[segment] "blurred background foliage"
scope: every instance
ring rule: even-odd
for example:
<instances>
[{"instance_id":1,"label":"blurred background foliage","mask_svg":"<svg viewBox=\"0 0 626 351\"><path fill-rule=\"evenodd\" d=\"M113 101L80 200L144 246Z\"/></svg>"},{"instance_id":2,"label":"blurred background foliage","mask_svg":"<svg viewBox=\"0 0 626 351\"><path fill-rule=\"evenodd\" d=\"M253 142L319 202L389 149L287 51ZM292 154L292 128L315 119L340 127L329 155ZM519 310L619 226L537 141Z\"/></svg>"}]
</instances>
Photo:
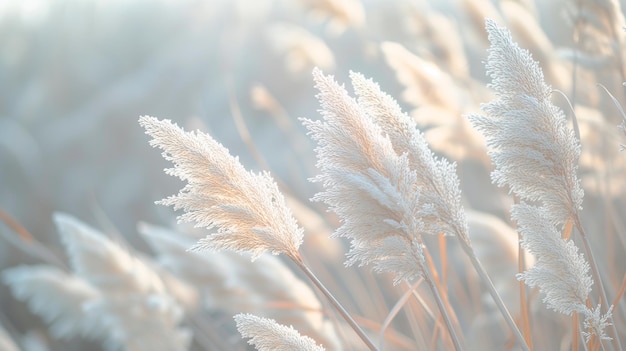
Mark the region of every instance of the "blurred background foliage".
<instances>
[{"instance_id":1,"label":"blurred background foliage","mask_svg":"<svg viewBox=\"0 0 626 351\"><path fill-rule=\"evenodd\" d=\"M458 162L467 208L488 213L508 222L508 197L489 183L490 160L485 157L481 139L468 129L462 115L476 110L491 97L483 65L488 44L483 28L485 15L507 24L522 47L529 48L544 69L548 82L571 98L580 119L585 154L581 159L581 172L588 192L585 201L590 227L601 233L615 229L623 240L624 221L614 214L623 213L623 156L617 152L620 136L615 126L622 120L609 97L594 85L599 81L622 102L624 74L619 34L613 31L614 23L601 2L506 0L421 0L130 0L0 0L0 208L53 251L61 252L51 216L54 211L67 212L107 232L119 232L137 249L148 250L135 229L138 221L166 224L175 221L173 211L153 203L178 191L182 184L161 171L169 166L151 146L136 120L141 114L171 119L187 129L203 129L225 145L249 170L269 169L287 193L326 217L322 206L307 201L318 189L306 181L316 173L312 147L297 117L318 118L318 106L310 72L315 65L346 83L350 69L371 77L419 121L436 151ZM3 240L0 244L0 268L26 262L38 262ZM554 101L566 107L564 100L557 96ZM336 225L332 216L325 218L331 226ZM0 231L12 231L2 225Z\"/></svg>"}]
</instances>

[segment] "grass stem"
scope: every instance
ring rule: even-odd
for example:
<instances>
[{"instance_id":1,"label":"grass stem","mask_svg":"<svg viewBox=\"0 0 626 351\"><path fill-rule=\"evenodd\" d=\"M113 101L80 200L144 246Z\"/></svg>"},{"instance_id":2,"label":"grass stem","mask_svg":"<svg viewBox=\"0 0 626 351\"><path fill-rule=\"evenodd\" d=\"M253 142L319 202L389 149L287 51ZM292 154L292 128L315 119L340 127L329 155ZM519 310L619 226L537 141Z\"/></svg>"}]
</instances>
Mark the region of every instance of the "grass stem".
<instances>
[{"instance_id":1,"label":"grass stem","mask_svg":"<svg viewBox=\"0 0 626 351\"><path fill-rule=\"evenodd\" d=\"M533 350L531 327L530 326L530 311L526 291L526 286L523 281L519 281L520 312L523 334L525 340L531 351ZM524 252L521 245L521 236L522 235L518 234L519 237L518 242L518 272L521 273L525 270L526 264L525 259Z\"/></svg>"},{"instance_id":2,"label":"grass stem","mask_svg":"<svg viewBox=\"0 0 626 351\"><path fill-rule=\"evenodd\" d=\"M440 293L433 279L432 272L424 266L424 278L430 289L433 295L438 306L444 321L449 331L449 334L451 338L455 348L455 350L459 351L463 350L461 344L453 326L449 313L448 313Z\"/></svg>"},{"instance_id":3,"label":"grass stem","mask_svg":"<svg viewBox=\"0 0 626 351\"><path fill-rule=\"evenodd\" d=\"M300 255L295 256L289 255L292 260L305 274L310 280L326 297L333 306L352 328L371 351L379 351L375 345L340 303L336 299L332 294L315 275L304 262Z\"/></svg>"},{"instance_id":4,"label":"grass stem","mask_svg":"<svg viewBox=\"0 0 626 351\"><path fill-rule=\"evenodd\" d=\"M467 245L463 240L459 240L462 244L464 250L470 259L475 269L479 275L483 283L489 291L493 299L511 330L516 338L523 351L531 351L525 340L501 298L483 266L475 255L471 247Z\"/></svg>"}]
</instances>

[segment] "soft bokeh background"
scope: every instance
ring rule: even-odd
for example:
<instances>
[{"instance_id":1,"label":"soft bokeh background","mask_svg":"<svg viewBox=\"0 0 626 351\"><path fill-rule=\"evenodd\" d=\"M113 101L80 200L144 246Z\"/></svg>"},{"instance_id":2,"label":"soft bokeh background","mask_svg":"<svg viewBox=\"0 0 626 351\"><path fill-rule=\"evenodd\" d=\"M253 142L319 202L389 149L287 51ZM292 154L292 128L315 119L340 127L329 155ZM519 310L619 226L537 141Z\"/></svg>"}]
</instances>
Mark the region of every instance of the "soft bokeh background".
<instances>
[{"instance_id":1,"label":"soft bokeh background","mask_svg":"<svg viewBox=\"0 0 626 351\"><path fill-rule=\"evenodd\" d=\"M188 129L200 129L211 134L252 170L270 169L288 195L324 220L327 231L338 223L321 206L307 201L318 189L306 180L316 173L313 145L305 135L297 117L318 118L318 108L310 72L315 65L347 84L350 69L371 77L415 117L437 152L458 162L467 208L508 223L509 196L489 184L490 165L480 138L469 128L461 115L478 110L480 103L491 99L483 66L488 44L482 25L486 15L507 25L521 45L530 49L541 63L549 83L566 94L576 107L584 149L580 170L586 189L586 224L597 233L612 233L594 242L600 252L612 246L602 264L610 281L622 281L624 237L624 158L617 150L623 139L615 126L622 120L609 96L594 84L600 82L623 103L623 62L617 34L611 32L611 14L594 2L454 0L441 1L377 0L132 0L2 0L0 4L0 208L59 257L64 256L51 215L58 211L68 213L108 233L119 233L138 251L151 252L136 230L139 220L165 225L174 223L174 211L153 202L178 191L182 184L161 172L168 165L152 147L136 121L141 114L167 118ZM0 237L0 268L26 263L36 263L40 260ZM19 332L26 332L34 316L16 319L23 309L5 307L13 302L6 287L1 287L3 312ZM0 225L6 239L16 229ZM566 107L565 99L557 95L554 102ZM343 271L339 249L336 269ZM314 244L308 253L313 260L316 256ZM344 291L344 298L360 300Z\"/></svg>"}]
</instances>

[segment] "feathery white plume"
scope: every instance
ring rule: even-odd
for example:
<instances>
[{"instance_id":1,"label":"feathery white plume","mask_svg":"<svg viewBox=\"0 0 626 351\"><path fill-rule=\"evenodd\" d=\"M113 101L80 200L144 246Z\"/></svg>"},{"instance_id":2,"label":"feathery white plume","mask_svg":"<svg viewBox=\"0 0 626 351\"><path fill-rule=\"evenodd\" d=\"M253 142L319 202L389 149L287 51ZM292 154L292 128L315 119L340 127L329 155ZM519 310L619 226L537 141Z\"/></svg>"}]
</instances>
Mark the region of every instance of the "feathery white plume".
<instances>
[{"instance_id":1,"label":"feathery white plume","mask_svg":"<svg viewBox=\"0 0 626 351\"><path fill-rule=\"evenodd\" d=\"M230 155L229 151L207 134L200 132L186 132L168 120L159 120L153 117L143 116L138 121L152 138L151 145L162 149L164 158L174 163L174 167L166 170L168 174L177 176L188 184L177 194L158 202L185 211L178 219L182 221L193 222L198 226L210 228L219 227L218 231L199 241L192 249L197 250L214 250L229 249L241 252L251 252L254 260L264 252L269 251L275 254L283 253L295 257L302 240L302 230L297 224L276 184L267 172L256 174L246 171L236 158Z\"/></svg>"},{"instance_id":2,"label":"feathery white plume","mask_svg":"<svg viewBox=\"0 0 626 351\"><path fill-rule=\"evenodd\" d=\"M603 315L601 312L601 305L599 304L593 309L588 310L585 317L584 328L587 330L582 332L583 336L585 337L586 341L590 340L593 335L597 336L601 340L611 340L611 338L606 334L605 329L613 324L608 321L612 315L613 305L610 306L607 312Z\"/></svg>"},{"instance_id":3,"label":"feathery white plume","mask_svg":"<svg viewBox=\"0 0 626 351\"><path fill-rule=\"evenodd\" d=\"M288 327L277 323L274 320L255 316L250 314L239 314L234 316L238 330L244 338L251 338L248 343L255 346L257 350L262 351L325 351L324 347L318 345L309 337L300 335L293 327Z\"/></svg>"},{"instance_id":4,"label":"feathery white plume","mask_svg":"<svg viewBox=\"0 0 626 351\"><path fill-rule=\"evenodd\" d=\"M463 240L469 243L467 223L464 211L461 205L461 196L459 180L456 174L456 165L442 158L436 158L427 143L424 134L420 132L414 120L400 109L396 101L390 96L381 91L378 84L358 73L352 72L350 76L359 104L371 119L380 127L382 131L391 141L394 149L399 156L406 153L412 170L416 172L417 178L417 184L421 189L421 201L424 207L432 207L432 212L428 218L432 223L433 227L428 233L435 234L439 232L449 235L457 235Z\"/></svg>"},{"instance_id":5,"label":"feathery white plume","mask_svg":"<svg viewBox=\"0 0 626 351\"><path fill-rule=\"evenodd\" d=\"M547 209L522 203L512 206L512 217L517 223L522 236L522 246L535 256L537 260L533 266L524 273L518 274L518 278L525 281L531 287L538 286L545 295L544 301L548 307L569 316L573 312L584 313L587 308L585 304L594 282L589 275L589 266L582 254L578 253L578 249L571 240L564 240L550 221L550 215Z\"/></svg>"},{"instance_id":6,"label":"feathery white plume","mask_svg":"<svg viewBox=\"0 0 626 351\"><path fill-rule=\"evenodd\" d=\"M313 73L319 93L318 97L322 107L323 121L302 120L312 138L318 142L316 150L318 158L317 164L322 173L313 179L322 184L326 190L315 195L314 200L325 202L342 219L342 226L332 235L351 239L351 249L348 255L347 264L365 264L374 263L376 270L396 273L396 283L403 279L411 279L422 275L425 262L421 234L426 233L437 234L439 227L433 229L431 218L436 214L430 204L422 202L422 190L418 185L417 173L410 168L409 158L406 154L398 155L389 140L361 106L340 86L329 76L324 76L318 68Z\"/></svg>"},{"instance_id":7,"label":"feathery white plume","mask_svg":"<svg viewBox=\"0 0 626 351\"><path fill-rule=\"evenodd\" d=\"M317 85L324 121L303 120L312 137L319 144L316 150L321 173L314 180L323 184L325 191L315 195L314 199L323 201L342 219L342 225L334 235L351 238L351 247L347 263L374 264L374 270L395 272L395 283L423 276L436 299L456 348L462 349L427 263L422 235L456 235L487 286L520 344L525 345L523 338L472 249L465 214L461 204L461 194L455 165L435 157L412 119L402 111L394 99L381 91L377 84L356 73L351 74L353 86L359 98L357 102L330 77L324 77L317 68L313 73Z\"/></svg>"},{"instance_id":8,"label":"feathery white plume","mask_svg":"<svg viewBox=\"0 0 626 351\"><path fill-rule=\"evenodd\" d=\"M90 227L68 215L56 213L54 218L69 256L74 275L68 274L52 266L22 266L9 269L2 273L3 281L8 284L17 298L27 302L31 310L49 323L52 334L60 338L79 336L103 340L107 349L112 350L123 348L136 351L149 350L187 350L191 336L188 330L177 327L182 318L182 310L169 295L159 277L149 266Z\"/></svg>"},{"instance_id":9,"label":"feathery white plume","mask_svg":"<svg viewBox=\"0 0 626 351\"><path fill-rule=\"evenodd\" d=\"M511 191L523 201L511 209L512 217L518 224L518 229L522 236L522 246L536 257L536 264L525 272L518 274L518 278L530 286L538 286L545 295L544 300L548 307L566 315L576 312L585 316L586 338L593 334L603 339L608 339L602 328L610 325L611 309L603 316L599 309L591 310L586 304L594 281L589 274L590 266L572 241L561 238L559 228L571 220L578 220L578 212L583 202L583 193L577 174L580 146L577 137L569 127L562 111L550 101L551 89L544 81L543 73L528 51L520 48L513 40L508 30L487 19L486 26L491 44L486 69L492 80L491 86L495 89L497 99L480 107L486 115L472 115L468 117L474 126L483 132L491 149L489 153L496 168L492 173L493 182L501 186L508 185ZM537 201L538 205L530 205L524 201Z\"/></svg>"},{"instance_id":10,"label":"feathery white plume","mask_svg":"<svg viewBox=\"0 0 626 351\"><path fill-rule=\"evenodd\" d=\"M140 259L107 238L102 233L69 215L61 213L55 213L53 217L71 264L72 271L77 275L102 291L110 294L141 293L151 294L156 292L163 293L165 289L163 283L157 274Z\"/></svg>"},{"instance_id":11,"label":"feathery white plume","mask_svg":"<svg viewBox=\"0 0 626 351\"><path fill-rule=\"evenodd\" d=\"M569 128L563 112L550 101L551 89L544 81L544 77L540 67L527 50L522 49L513 41L509 31L488 18L486 26L491 44L486 68L492 79L491 87L495 89L497 99L481 107L485 115L474 114L469 116L470 122L485 135L495 169L492 173L493 182L500 186L507 185L513 193L523 200L534 201L541 200L553 215L551 221L561 226L581 209L583 193L576 173L580 147L574 132Z\"/></svg>"}]
</instances>

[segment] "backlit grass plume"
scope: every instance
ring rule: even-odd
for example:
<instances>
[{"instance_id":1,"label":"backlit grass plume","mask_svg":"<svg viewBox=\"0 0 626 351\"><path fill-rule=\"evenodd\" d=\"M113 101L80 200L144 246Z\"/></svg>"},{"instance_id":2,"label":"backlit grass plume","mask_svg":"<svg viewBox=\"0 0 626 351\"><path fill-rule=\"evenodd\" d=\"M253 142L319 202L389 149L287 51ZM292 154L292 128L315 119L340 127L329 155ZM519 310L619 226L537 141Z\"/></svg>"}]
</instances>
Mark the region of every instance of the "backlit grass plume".
<instances>
[{"instance_id":1,"label":"backlit grass plume","mask_svg":"<svg viewBox=\"0 0 626 351\"><path fill-rule=\"evenodd\" d=\"M571 240L564 240L554 226L549 223L550 215L545 208L521 203L512 208L512 217L517 223L522 235L522 246L537 257L537 261L531 269L519 275L529 286L538 286L547 295L544 299L548 307L566 315L570 315L574 312L585 313L586 307L585 302L592 289L593 281L589 275L589 266L582 254L578 254L578 249Z\"/></svg>"},{"instance_id":2,"label":"backlit grass plume","mask_svg":"<svg viewBox=\"0 0 626 351\"><path fill-rule=\"evenodd\" d=\"M427 233L432 234L443 233L447 235L457 235L463 240L469 242L467 222L464 211L461 205L461 194L459 180L456 174L456 165L434 155L427 143L424 134L420 132L414 120L400 109L396 101L390 96L382 92L376 83L360 74L354 72L350 75L355 92L358 96L358 103L372 120L390 140L394 151L399 155L406 153L410 169L416 172L416 186L420 189L422 206L431 208L431 213L422 212L422 216L429 219L432 226Z\"/></svg>"},{"instance_id":3,"label":"backlit grass plume","mask_svg":"<svg viewBox=\"0 0 626 351\"><path fill-rule=\"evenodd\" d=\"M550 101L552 89L544 81L544 76L538 64L527 50L521 49L513 40L509 31L500 27L492 20L486 20L486 26L491 44L486 69L492 80L491 86L495 91L497 98L481 107L485 115L474 114L469 116L470 121L486 138L490 156L495 166L492 176L494 183L500 186L508 186L511 192L523 200L534 201L541 200L553 216L553 222L558 225L562 225L575 216L582 205L583 192L576 174L580 147L574 132L569 128L564 113Z\"/></svg>"},{"instance_id":4,"label":"backlit grass plume","mask_svg":"<svg viewBox=\"0 0 626 351\"><path fill-rule=\"evenodd\" d=\"M239 314L234 316L238 330L244 338L250 338L249 344L254 345L258 351L290 351L294 350L303 351L324 351L325 348L316 344L314 340L306 336L300 335L293 327L289 327L279 324L274 320L266 318L262 318L251 314Z\"/></svg>"},{"instance_id":5,"label":"backlit grass plume","mask_svg":"<svg viewBox=\"0 0 626 351\"><path fill-rule=\"evenodd\" d=\"M87 303L103 298L100 291L83 279L53 266L39 265L28 266L22 265L3 271L1 276L3 281L10 285L13 295L18 299L27 303L31 311L39 316L48 323L52 336L61 339L69 338L79 335L83 337L96 339L101 338L106 339L106 326L102 321L101 316L93 316L91 312L83 308Z\"/></svg>"},{"instance_id":6,"label":"backlit grass plume","mask_svg":"<svg viewBox=\"0 0 626 351\"><path fill-rule=\"evenodd\" d=\"M215 250L228 249L253 253L253 260L267 251L277 254L282 253L296 257L303 235L276 184L267 172L256 174L245 170L236 158L230 155L228 150L207 134L200 132L186 132L168 120L159 120L153 117L144 116L138 121L152 138L150 145L163 149L163 156L174 163L174 168L167 169L166 173L176 176L188 184L177 194L158 202L176 209L182 209L186 212L179 216L179 220L194 223L198 226L210 228L217 227L218 231L199 241L192 249L199 250Z\"/></svg>"},{"instance_id":7,"label":"backlit grass plume","mask_svg":"<svg viewBox=\"0 0 626 351\"><path fill-rule=\"evenodd\" d=\"M551 215L546 207L539 207L523 203L515 205L512 209L512 217L518 224L519 231L522 235L522 246L537 258L536 264L523 273L518 274L518 279L523 280L528 286L537 287L546 295L543 300L549 308L569 316L574 312L584 315L584 325L587 331L581 331L587 340L594 335L603 340L610 340L604 329L610 325L612 306L605 314L601 314L600 304L594 309L587 307L587 300L592 289L593 281L589 273L590 266L573 241L561 238L561 234L551 222Z\"/></svg>"},{"instance_id":8,"label":"backlit grass plume","mask_svg":"<svg viewBox=\"0 0 626 351\"><path fill-rule=\"evenodd\" d=\"M397 105L389 96L380 102L385 106L376 109L377 104L353 99L331 76L324 76L320 69L314 69L313 74L319 92L318 97L322 107L323 121L302 120L312 138L318 142L317 153L317 165L321 172L313 181L322 183L325 190L315 195L314 200L325 202L341 219L342 224L333 235L351 239L351 246L346 264L373 264L376 271L395 273L395 282L423 277L431 290L446 323L453 345L458 351L462 348L428 264L428 256L422 236L426 234L435 235L441 233L454 234L446 220L450 214L441 211L448 208L446 202L458 200L456 192L449 197L433 192L433 187L421 180L422 172L432 172L432 167L449 166L445 161L438 165L422 139L416 140L416 144L395 134L408 132L408 128L391 128L383 123L398 123L387 114L399 112ZM398 153L394 148L393 141L406 142L419 150L415 155L410 152ZM458 185L453 166L441 174L445 178L436 180L449 185ZM365 83L363 78L355 74L351 77L358 95L360 83Z\"/></svg>"},{"instance_id":9,"label":"backlit grass plume","mask_svg":"<svg viewBox=\"0 0 626 351\"><path fill-rule=\"evenodd\" d=\"M492 173L492 181L500 186L508 186L511 192L520 198L521 203L512 207L512 218L517 222L523 247L534 255L537 260L534 266L517 277L531 287L537 286L545 295L544 301L548 307L566 315L576 312L584 315L586 331L581 331L588 341L593 334L601 340L611 339L603 329L611 324L611 307L602 311L600 305L594 310L586 305L595 279L599 289L602 302L606 307L608 301L579 217L583 199L583 194L577 174L580 151L579 141L573 130L569 128L564 113L550 101L552 90L544 81L542 70L527 50L521 49L513 40L509 31L488 18L486 27L491 44L486 69L492 80L491 87L495 89L496 99L480 107L485 115L469 115L470 122L485 135L495 169ZM581 234L591 265L586 260L569 237L573 224ZM620 350L619 341L615 340L615 346ZM594 279L588 274L591 268ZM613 336L618 333L613 329Z\"/></svg>"},{"instance_id":10,"label":"backlit grass plume","mask_svg":"<svg viewBox=\"0 0 626 351\"><path fill-rule=\"evenodd\" d=\"M314 199L325 202L342 220L342 224L333 235L351 239L351 245L347 265L358 263L362 265L372 263L377 271L388 271L396 274L396 283L422 276L425 265L422 234L437 234L440 230L439 222L430 220L437 216L436 208L425 201L418 185L418 173L411 169L408 154L397 155L390 140L368 115L364 107L348 95L344 88L338 85L331 76L325 76L317 68L313 73L319 93L318 97L322 107L323 121L303 120L312 138L318 142L316 150L318 158L317 164L322 173L313 179L321 183L325 190L315 195Z\"/></svg>"},{"instance_id":11,"label":"backlit grass plume","mask_svg":"<svg viewBox=\"0 0 626 351\"><path fill-rule=\"evenodd\" d=\"M358 96L358 104L389 139L397 155L406 155L411 169L417 176L410 181L417 181L414 185L420 191L419 206L427 210L418 213L423 221L429 225L425 233L450 235L458 238L464 251L470 259L473 265L495 302L507 323L517 338L522 348L527 349L521 334L486 271L476 255L471 243L466 216L461 201L460 183L456 173L456 165L443 158L436 157L427 144L425 135L418 129L415 120L402 111L395 100L390 96L382 92L378 84L358 73L350 73L355 92Z\"/></svg>"},{"instance_id":12,"label":"backlit grass plume","mask_svg":"<svg viewBox=\"0 0 626 351\"><path fill-rule=\"evenodd\" d=\"M167 169L166 173L178 177L187 183L180 193L158 202L186 212L178 218L182 221L193 222L198 226L210 228L218 227L217 233L210 234L195 245L191 250L218 250L227 249L239 252L250 252L253 260L267 251L276 254L286 254L323 293L368 347L371 351L377 349L361 328L314 274L304 262L298 250L302 241L303 231L297 224L276 184L267 172L256 174L245 170L236 157L230 156L229 151L207 134L200 132L186 132L168 120L159 120L153 117L144 116L139 119L139 123L146 129L146 134L152 136L151 145L162 149L164 158L174 163L174 168Z\"/></svg>"},{"instance_id":13,"label":"backlit grass plume","mask_svg":"<svg viewBox=\"0 0 626 351\"><path fill-rule=\"evenodd\" d=\"M393 272L397 282L423 276L437 300L440 294L427 264L428 254L423 242L423 235L448 235L457 237L477 270L523 349L527 350L524 340L472 248L465 214L461 204L461 194L455 164L434 156L412 118L402 111L394 99L381 91L377 84L358 73L351 73L352 84L359 100L354 99L330 77L324 76L318 69L313 74L320 92L318 98L322 106L323 121L303 120L313 139L317 141L318 166L322 172L314 180L323 184L325 190L315 195L314 199L325 202L342 219L342 224L333 235L350 238L351 244L347 264L373 264L375 270ZM440 308L448 325L448 329L457 349L461 348L452 326L447 319L445 308L441 303Z\"/></svg>"}]
</instances>

